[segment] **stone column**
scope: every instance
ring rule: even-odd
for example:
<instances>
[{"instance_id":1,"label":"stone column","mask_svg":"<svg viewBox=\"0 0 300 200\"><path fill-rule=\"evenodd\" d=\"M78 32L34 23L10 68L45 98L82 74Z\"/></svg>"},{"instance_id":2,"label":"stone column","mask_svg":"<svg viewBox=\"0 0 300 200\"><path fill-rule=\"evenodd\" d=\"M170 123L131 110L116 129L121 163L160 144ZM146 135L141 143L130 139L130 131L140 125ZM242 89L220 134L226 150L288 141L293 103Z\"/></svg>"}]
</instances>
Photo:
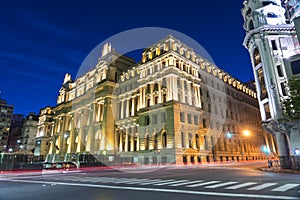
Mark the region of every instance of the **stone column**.
<instances>
[{"instance_id":1,"label":"stone column","mask_svg":"<svg viewBox=\"0 0 300 200\"><path fill-rule=\"evenodd\" d=\"M130 126L131 130L131 139L130 143L131 143L130 147L130 151L134 151L134 144L135 134L133 132L133 128L131 127Z\"/></svg>"},{"instance_id":2,"label":"stone column","mask_svg":"<svg viewBox=\"0 0 300 200\"><path fill-rule=\"evenodd\" d=\"M121 114L120 118L123 119L124 117L124 100L121 100L121 106L120 104L121 108Z\"/></svg>"},{"instance_id":3,"label":"stone column","mask_svg":"<svg viewBox=\"0 0 300 200\"><path fill-rule=\"evenodd\" d=\"M89 117L88 134L88 138L86 146L86 151L91 152L89 153L93 153L94 151L94 147L95 135L94 131L95 115L96 106L93 102L93 104L91 104L91 107L89 111Z\"/></svg>"},{"instance_id":4,"label":"stone column","mask_svg":"<svg viewBox=\"0 0 300 200\"><path fill-rule=\"evenodd\" d=\"M131 100L131 116L134 116L135 112L135 97L132 97Z\"/></svg>"},{"instance_id":5,"label":"stone column","mask_svg":"<svg viewBox=\"0 0 300 200\"><path fill-rule=\"evenodd\" d=\"M140 93L139 100L139 109L144 107L142 105L143 103L143 99L142 101L143 97L143 89L141 86L139 89Z\"/></svg>"},{"instance_id":6,"label":"stone column","mask_svg":"<svg viewBox=\"0 0 300 200\"><path fill-rule=\"evenodd\" d=\"M123 133L121 129L117 132L119 132L119 152L122 152L123 150Z\"/></svg>"},{"instance_id":7,"label":"stone column","mask_svg":"<svg viewBox=\"0 0 300 200\"><path fill-rule=\"evenodd\" d=\"M150 83L150 106L154 105L154 93L153 95L154 87L154 83Z\"/></svg>"},{"instance_id":8,"label":"stone column","mask_svg":"<svg viewBox=\"0 0 300 200\"><path fill-rule=\"evenodd\" d=\"M68 146L67 153L73 153L72 147L73 147L75 141L73 140L75 140L75 136L74 133L75 135L74 128L74 117L72 116L70 116L70 131L69 142Z\"/></svg>"},{"instance_id":9,"label":"stone column","mask_svg":"<svg viewBox=\"0 0 300 200\"><path fill-rule=\"evenodd\" d=\"M177 82L177 78L176 77L172 77L173 92L173 99L177 101L178 101L178 93Z\"/></svg>"},{"instance_id":10,"label":"stone column","mask_svg":"<svg viewBox=\"0 0 300 200\"><path fill-rule=\"evenodd\" d=\"M189 83L192 83L188 81L187 83L188 93L188 104L191 105L192 105L192 95L191 88L191 84Z\"/></svg>"},{"instance_id":11,"label":"stone column","mask_svg":"<svg viewBox=\"0 0 300 200\"><path fill-rule=\"evenodd\" d=\"M128 150L128 128L125 128L126 135L125 138L125 147L124 151L127 152Z\"/></svg>"},{"instance_id":12,"label":"stone column","mask_svg":"<svg viewBox=\"0 0 300 200\"><path fill-rule=\"evenodd\" d=\"M166 77L167 91L167 101L173 100L172 99L172 90L170 77Z\"/></svg>"},{"instance_id":13,"label":"stone column","mask_svg":"<svg viewBox=\"0 0 300 200\"><path fill-rule=\"evenodd\" d=\"M186 103L186 99L185 94L186 92L184 86L184 81L186 80L180 79L181 85L182 99L182 103Z\"/></svg>"},{"instance_id":14,"label":"stone column","mask_svg":"<svg viewBox=\"0 0 300 200\"><path fill-rule=\"evenodd\" d=\"M158 82L158 103L162 103L162 89L161 91L162 86L162 82L160 79Z\"/></svg>"},{"instance_id":15,"label":"stone column","mask_svg":"<svg viewBox=\"0 0 300 200\"><path fill-rule=\"evenodd\" d=\"M130 117L129 116L129 99L126 99L126 118Z\"/></svg>"}]
</instances>

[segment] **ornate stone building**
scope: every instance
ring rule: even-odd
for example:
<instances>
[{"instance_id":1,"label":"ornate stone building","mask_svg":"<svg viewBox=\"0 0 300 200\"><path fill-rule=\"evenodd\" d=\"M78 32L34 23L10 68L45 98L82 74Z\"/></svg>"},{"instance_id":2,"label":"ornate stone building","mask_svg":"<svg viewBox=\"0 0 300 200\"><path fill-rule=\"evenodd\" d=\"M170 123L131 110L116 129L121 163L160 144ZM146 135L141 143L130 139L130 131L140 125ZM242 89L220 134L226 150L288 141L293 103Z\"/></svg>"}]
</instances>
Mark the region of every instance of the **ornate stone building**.
<instances>
[{"instance_id":1,"label":"ornate stone building","mask_svg":"<svg viewBox=\"0 0 300 200\"><path fill-rule=\"evenodd\" d=\"M82 76L73 81L68 73L59 92L57 106L42 111L40 119L37 141L49 141L50 148L47 157L47 161L62 161L79 160L83 162L96 159L102 162L111 163L121 162L146 164L185 163L199 163L217 161L246 160L261 159L267 156L261 149L262 145L266 145L272 152L276 153L276 146L272 137L265 134L261 128L260 117L255 90L198 55L190 48L172 36L168 36L145 50L142 54L142 60L138 63L127 57L119 55L112 49L110 44L106 44L102 52L102 56L95 67ZM45 134L46 115L51 118L47 124L49 132ZM252 134L248 137L242 134L246 130Z\"/></svg>"},{"instance_id":2,"label":"ornate stone building","mask_svg":"<svg viewBox=\"0 0 300 200\"><path fill-rule=\"evenodd\" d=\"M282 121L284 109L282 102L289 97L289 92L288 83L291 77L300 77L299 63L300 65L300 50L295 27L293 20L299 15L299 0L245 0L242 12L245 22L244 27L246 31L246 36L244 41L244 45L249 51L253 68L255 80L257 88L257 93L261 115L265 130L276 136L281 164L283 168L291 168L291 161L295 161L296 155L296 149L300 149L300 120L290 123L286 123ZM300 162L298 155L298 166ZM296 168L295 162L292 162Z\"/></svg>"},{"instance_id":3,"label":"ornate stone building","mask_svg":"<svg viewBox=\"0 0 300 200\"><path fill-rule=\"evenodd\" d=\"M37 131L38 117L34 112L30 112L25 118L23 123L22 132L21 142L22 146L21 150L23 153L32 154L35 146L35 139Z\"/></svg>"}]
</instances>

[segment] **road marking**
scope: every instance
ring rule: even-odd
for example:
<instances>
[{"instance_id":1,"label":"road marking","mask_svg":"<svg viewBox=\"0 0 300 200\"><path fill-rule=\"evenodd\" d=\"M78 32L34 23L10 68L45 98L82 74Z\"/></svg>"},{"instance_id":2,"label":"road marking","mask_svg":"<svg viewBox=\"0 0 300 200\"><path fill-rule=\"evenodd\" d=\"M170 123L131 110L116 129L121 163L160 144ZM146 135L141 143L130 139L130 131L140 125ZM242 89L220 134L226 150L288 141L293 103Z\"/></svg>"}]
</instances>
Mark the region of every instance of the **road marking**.
<instances>
[{"instance_id":1,"label":"road marking","mask_svg":"<svg viewBox=\"0 0 300 200\"><path fill-rule=\"evenodd\" d=\"M188 185L185 187L197 187L201 186L208 185L221 182L222 181L210 181L208 182L200 183L198 184Z\"/></svg>"},{"instance_id":2,"label":"road marking","mask_svg":"<svg viewBox=\"0 0 300 200\"><path fill-rule=\"evenodd\" d=\"M175 186L173 187L178 186L179 186L191 184L203 182L205 180L199 180L197 181L193 181L181 183L170 185L171 186Z\"/></svg>"},{"instance_id":3,"label":"road marking","mask_svg":"<svg viewBox=\"0 0 300 200\"><path fill-rule=\"evenodd\" d=\"M188 181L189 180L177 180L179 181L174 181L162 183L155 184L153 185L158 185L158 186L171 184L176 183L180 183Z\"/></svg>"},{"instance_id":4,"label":"road marking","mask_svg":"<svg viewBox=\"0 0 300 200\"><path fill-rule=\"evenodd\" d=\"M153 179L155 180L148 181L141 183L137 183L140 185L148 185L161 182L162 181L175 181L173 180L167 180L157 179Z\"/></svg>"},{"instance_id":5,"label":"road marking","mask_svg":"<svg viewBox=\"0 0 300 200\"><path fill-rule=\"evenodd\" d=\"M211 192L198 191L178 190L173 189L151 188L129 187L118 186L102 185L85 184L73 183L57 182L41 181L19 180L8 180L11 182L27 183L44 184L51 184L69 186L89 187L94 188L114 189L125 190L138 191L163 192L170 193L189 194L198 195L217 196L230 197L251 198L269 199L290 200L299 200L299 197L287 196L272 195L250 194L239 194L233 193Z\"/></svg>"},{"instance_id":6,"label":"road marking","mask_svg":"<svg viewBox=\"0 0 300 200\"><path fill-rule=\"evenodd\" d=\"M246 183L240 184L233 186L231 186L224 189L234 189L232 190L237 189L244 187L252 185L257 184L256 182L248 182Z\"/></svg>"},{"instance_id":7,"label":"road marking","mask_svg":"<svg viewBox=\"0 0 300 200\"><path fill-rule=\"evenodd\" d=\"M138 180L126 183L127 184L135 184L147 181L151 180L149 179L136 179Z\"/></svg>"},{"instance_id":8,"label":"road marking","mask_svg":"<svg viewBox=\"0 0 300 200\"><path fill-rule=\"evenodd\" d=\"M296 187L300 185L300 184L286 184L282 186L271 190L272 191L274 191L283 192Z\"/></svg>"},{"instance_id":9,"label":"road marking","mask_svg":"<svg viewBox=\"0 0 300 200\"><path fill-rule=\"evenodd\" d=\"M221 183L213 185L207 186L204 188L216 188L225 186L235 184L239 182L224 182L226 183Z\"/></svg>"},{"instance_id":10,"label":"road marking","mask_svg":"<svg viewBox=\"0 0 300 200\"><path fill-rule=\"evenodd\" d=\"M264 183L266 184L262 184L258 186L247 189L248 190L260 190L265 188L270 187L277 184L278 183Z\"/></svg>"}]
</instances>

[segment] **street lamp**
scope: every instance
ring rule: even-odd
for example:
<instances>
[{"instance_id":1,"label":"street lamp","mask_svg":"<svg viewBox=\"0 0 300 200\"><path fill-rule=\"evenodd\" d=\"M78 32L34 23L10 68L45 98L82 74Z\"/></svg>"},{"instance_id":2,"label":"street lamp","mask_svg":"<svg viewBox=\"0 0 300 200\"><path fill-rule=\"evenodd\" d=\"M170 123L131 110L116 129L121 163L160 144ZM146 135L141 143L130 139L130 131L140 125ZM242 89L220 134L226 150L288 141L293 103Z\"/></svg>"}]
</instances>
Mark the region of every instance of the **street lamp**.
<instances>
[{"instance_id":1,"label":"street lamp","mask_svg":"<svg viewBox=\"0 0 300 200\"><path fill-rule=\"evenodd\" d=\"M244 136L249 137L251 134L252 133L248 130L244 130L243 133Z\"/></svg>"}]
</instances>

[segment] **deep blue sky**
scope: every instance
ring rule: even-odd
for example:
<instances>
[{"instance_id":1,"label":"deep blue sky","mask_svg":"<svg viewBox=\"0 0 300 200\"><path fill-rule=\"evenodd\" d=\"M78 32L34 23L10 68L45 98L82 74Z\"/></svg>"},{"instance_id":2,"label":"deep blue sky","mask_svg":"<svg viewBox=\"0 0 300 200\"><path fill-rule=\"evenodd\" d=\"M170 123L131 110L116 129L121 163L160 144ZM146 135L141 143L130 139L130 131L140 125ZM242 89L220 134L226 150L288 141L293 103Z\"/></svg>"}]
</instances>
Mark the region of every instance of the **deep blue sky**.
<instances>
[{"instance_id":1,"label":"deep blue sky","mask_svg":"<svg viewBox=\"0 0 300 200\"><path fill-rule=\"evenodd\" d=\"M92 49L108 37L126 30L141 27L161 27L176 30L189 36L201 44L208 52L218 66L242 81L247 81L253 77L248 52L242 45L245 33L242 26L243 20L240 13L243 6L242 0L192 1L115 1L111 0L105 1L63 1L51 0L39 1L2 1L0 7L0 98L6 99L8 103L15 106L15 113L27 114L32 111L38 113L39 109L47 105L54 106L65 73L70 72L74 77L83 60Z\"/></svg>"}]
</instances>

